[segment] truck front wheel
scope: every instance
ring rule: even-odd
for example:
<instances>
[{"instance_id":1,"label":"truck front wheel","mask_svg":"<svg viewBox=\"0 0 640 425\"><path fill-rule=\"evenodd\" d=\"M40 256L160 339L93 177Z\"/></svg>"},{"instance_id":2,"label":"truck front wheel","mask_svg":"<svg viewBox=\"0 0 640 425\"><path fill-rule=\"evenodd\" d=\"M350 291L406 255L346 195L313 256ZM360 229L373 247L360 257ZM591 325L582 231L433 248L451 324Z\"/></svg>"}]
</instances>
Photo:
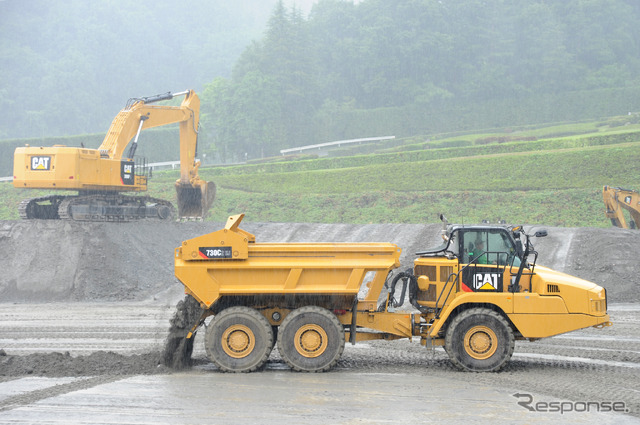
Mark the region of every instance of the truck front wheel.
<instances>
[{"instance_id":1,"label":"truck front wheel","mask_svg":"<svg viewBox=\"0 0 640 425\"><path fill-rule=\"evenodd\" d=\"M278 350L281 356L293 370L307 372L319 372L326 371L335 365L341 356L344 349L345 341L344 327L333 313L323 308L315 306L307 306L296 309L286 316L279 329Z\"/></svg>"},{"instance_id":2,"label":"truck front wheel","mask_svg":"<svg viewBox=\"0 0 640 425\"><path fill-rule=\"evenodd\" d=\"M464 311L454 318L446 331L445 340L445 348L453 364L462 369L477 372L497 371L507 363L513 354L514 346L514 335L506 319L498 313L492 310L484 308L473 308Z\"/></svg>"},{"instance_id":3,"label":"truck front wheel","mask_svg":"<svg viewBox=\"0 0 640 425\"><path fill-rule=\"evenodd\" d=\"M231 307L224 310L215 316L207 328L205 336L205 346L208 357L217 367L226 372L252 372L262 367L267 360L273 347L273 330L267 319L257 310L247 307Z\"/></svg>"}]
</instances>

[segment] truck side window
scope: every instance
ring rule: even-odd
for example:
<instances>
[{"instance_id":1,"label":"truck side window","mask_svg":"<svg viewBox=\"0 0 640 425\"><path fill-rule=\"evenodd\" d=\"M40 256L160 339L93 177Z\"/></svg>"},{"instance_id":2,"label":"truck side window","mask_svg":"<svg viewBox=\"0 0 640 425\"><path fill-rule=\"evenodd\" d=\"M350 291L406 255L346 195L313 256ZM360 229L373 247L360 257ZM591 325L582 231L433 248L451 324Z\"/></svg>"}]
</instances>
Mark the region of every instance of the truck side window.
<instances>
[{"instance_id":1,"label":"truck side window","mask_svg":"<svg viewBox=\"0 0 640 425\"><path fill-rule=\"evenodd\" d=\"M463 263L467 264L475 260L476 263L483 264L488 264L488 259L486 254L482 254L488 251L487 246L487 233L480 231L468 231L463 234L463 250L464 254L462 259Z\"/></svg>"},{"instance_id":2,"label":"truck side window","mask_svg":"<svg viewBox=\"0 0 640 425\"><path fill-rule=\"evenodd\" d=\"M505 256L503 264L509 266L515 267L519 267L521 262L519 257L517 255L517 250L513 243L506 234L502 233L499 235L502 237L504 248Z\"/></svg>"},{"instance_id":3,"label":"truck side window","mask_svg":"<svg viewBox=\"0 0 640 425\"><path fill-rule=\"evenodd\" d=\"M463 233L464 240L462 246L463 251L462 262L467 264L474 260L478 264L511 265L512 261L514 267L520 266L520 261L516 254L516 250L510 238L502 231L480 231L470 230Z\"/></svg>"}]
</instances>

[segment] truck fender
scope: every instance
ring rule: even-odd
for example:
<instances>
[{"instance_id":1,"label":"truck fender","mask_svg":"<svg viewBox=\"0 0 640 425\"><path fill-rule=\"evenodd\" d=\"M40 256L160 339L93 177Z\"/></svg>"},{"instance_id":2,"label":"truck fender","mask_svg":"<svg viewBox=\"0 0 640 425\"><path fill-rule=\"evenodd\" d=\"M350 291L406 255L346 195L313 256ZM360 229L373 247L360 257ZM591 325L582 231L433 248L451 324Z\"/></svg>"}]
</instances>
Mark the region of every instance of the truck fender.
<instances>
[{"instance_id":1,"label":"truck fender","mask_svg":"<svg viewBox=\"0 0 640 425\"><path fill-rule=\"evenodd\" d=\"M514 330L517 330L501 305L491 302L466 302L463 300L455 300L457 301L443 309L431 328L429 333L429 337L436 338L441 330L446 332L446 328L453 318L463 311L472 308L486 308L495 311L503 316Z\"/></svg>"}]
</instances>

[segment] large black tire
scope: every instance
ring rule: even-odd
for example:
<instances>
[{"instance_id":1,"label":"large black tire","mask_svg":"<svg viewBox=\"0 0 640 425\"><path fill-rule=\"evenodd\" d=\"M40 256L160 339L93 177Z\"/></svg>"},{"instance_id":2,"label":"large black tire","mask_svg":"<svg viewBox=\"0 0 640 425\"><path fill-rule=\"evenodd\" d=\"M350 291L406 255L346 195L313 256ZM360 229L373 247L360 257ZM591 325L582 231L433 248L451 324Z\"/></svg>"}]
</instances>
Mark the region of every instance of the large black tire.
<instances>
[{"instance_id":1,"label":"large black tire","mask_svg":"<svg viewBox=\"0 0 640 425\"><path fill-rule=\"evenodd\" d=\"M207 328L205 336L205 346L208 357L220 370L227 372L250 372L260 369L266 362L273 347L273 333L271 325L261 313L254 309L247 307L231 307L224 310L215 316Z\"/></svg>"},{"instance_id":2,"label":"large black tire","mask_svg":"<svg viewBox=\"0 0 640 425\"><path fill-rule=\"evenodd\" d=\"M474 308L464 311L454 318L448 328L445 335L445 349L454 365L461 369L476 372L487 372L500 370L510 359L513 353L515 340L513 332L506 319L498 313L492 310L484 308Z\"/></svg>"},{"instance_id":3,"label":"large black tire","mask_svg":"<svg viewBox=\"0 0 640 425\"><path fill-rule=\"evenodd\" d=\"M323 372L332 368L339 360L344 350L345 342L345 335L343 326L333 313L323 308L314 306L306 306L295 310L287 315L279 328L278 349L281 356L293 370L303 372Z\"/></svg>"}]
</instances>

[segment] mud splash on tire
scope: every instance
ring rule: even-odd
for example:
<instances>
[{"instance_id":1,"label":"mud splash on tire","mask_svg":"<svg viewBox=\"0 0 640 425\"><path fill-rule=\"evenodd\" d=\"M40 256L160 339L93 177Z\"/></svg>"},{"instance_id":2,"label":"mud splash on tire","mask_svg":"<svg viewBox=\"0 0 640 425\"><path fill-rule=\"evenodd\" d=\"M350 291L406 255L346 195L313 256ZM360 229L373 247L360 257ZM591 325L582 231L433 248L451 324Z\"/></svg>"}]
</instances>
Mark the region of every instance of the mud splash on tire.
<instances>
[{"instance_id":1,"label":"mud splash on tire","mask_svg":"<svg viewBox=\"0 0 640 425\"><path fill-rule=\"evenodd\" d=\"M188 339L186 337L191 328L201 316L202 310L199 304L193 297L186 295L184 299L178 302L176 306L176 311L170 322L170 329L164 346L163 361L164 365L173 369L178 370L189 368L192 364L192 359L193 343L195 335Z\"/></svg>"}]
</instances>

